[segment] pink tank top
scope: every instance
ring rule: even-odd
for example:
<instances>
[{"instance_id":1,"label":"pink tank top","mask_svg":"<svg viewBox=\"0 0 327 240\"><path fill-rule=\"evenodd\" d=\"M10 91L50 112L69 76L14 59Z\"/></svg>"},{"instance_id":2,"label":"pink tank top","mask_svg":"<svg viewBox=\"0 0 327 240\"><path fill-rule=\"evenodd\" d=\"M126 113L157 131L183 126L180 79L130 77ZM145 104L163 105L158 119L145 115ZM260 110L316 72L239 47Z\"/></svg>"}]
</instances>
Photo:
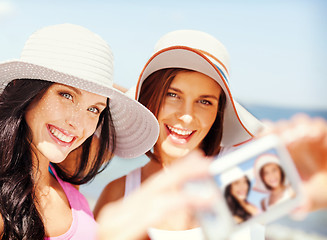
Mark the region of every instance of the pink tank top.
<instances>
[{"instance_id":1,"label":"pink tank top","mask_svg":"<svg viewBox=\"0 0 327 240\"><path fill-rule=\"evenodd\" d=\"M66 195L72 210L73 221L68 231L62 235L55 237L46 237L45 240L96 240L96 234L97 224L94 219L93 215L86 198L75 188L71 184L67 182L62 181L57 175L53 167L50 164L50 167L55 176L57 180L60 184L64 191Z\"/></svg>"}]
</instances>

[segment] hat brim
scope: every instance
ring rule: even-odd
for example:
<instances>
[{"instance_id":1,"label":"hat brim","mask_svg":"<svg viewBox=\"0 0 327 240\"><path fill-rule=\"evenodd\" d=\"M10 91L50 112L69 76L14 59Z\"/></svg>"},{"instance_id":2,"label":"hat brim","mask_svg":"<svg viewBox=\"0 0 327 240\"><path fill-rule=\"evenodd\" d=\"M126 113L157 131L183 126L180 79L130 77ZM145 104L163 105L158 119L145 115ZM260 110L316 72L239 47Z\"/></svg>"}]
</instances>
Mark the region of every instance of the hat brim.
<instances>
[{"instance_id":1,"label":"hat brim","mask_svg":"<svg viewBox=\"0 0 327 240\"><path fill-rule=\"evenodd\" d=\"M154 72L161 69L170 68L184 68L200 72L214 79L219 84L226 95L226 104L223 127L223 135L221 145L226 147L229 146L234 146L245 142L251 139L257 131L259 131L262 127L261 122L252 115L233 99L229 86L216 65L203 53L199 50L183 46L175 46L163 49L154 54L148 61L139 77L136 93L136 99L138 98L140 87L145 79Z\"/></svg>"},{"instance_id":2,"label":"hat brim","mask_svg":"<svg viewBox=\"0 0 327 240\"><path fill-rule=\"evenodd\" d=\"M110 101L109 107L116 133L116 148L114 154L120 157L127 158L134 158L143 154L152 148L159 135L159 127L156 119L152 113L140 103L130 98L123 93L111 87L91 82L86 79L82 79L74 76L57 71L41 66L19 60L14 60L1 63L0 66L0 75L1 77L0 94L7 84L14 79L40 79L71 86L93 93L108 97Z\"/></svg>"}]
</instances>

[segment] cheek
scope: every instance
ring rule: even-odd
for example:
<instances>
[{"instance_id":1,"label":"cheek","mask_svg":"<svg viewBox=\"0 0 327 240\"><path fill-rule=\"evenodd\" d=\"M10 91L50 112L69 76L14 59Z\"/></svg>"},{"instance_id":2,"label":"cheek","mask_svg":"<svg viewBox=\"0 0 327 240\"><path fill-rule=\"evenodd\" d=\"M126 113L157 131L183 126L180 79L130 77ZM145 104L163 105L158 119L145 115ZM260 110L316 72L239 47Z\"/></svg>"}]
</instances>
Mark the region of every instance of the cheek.
<instances>
[{"instance_id":1,"label":"cheek","mask_svg":"<svg viewBox=\"0 0 327 240\"><path fill-rule=\"evenodd\" d=\"M269 177L266 173L263 177L263 181L267 183L267 182L269 178Z\"/></svg>"},{"instance_id":2,"label":"cheek","mask_svg":"<svg viewBox=\"0 0 327 240\"><path fill-rule=\"evenodd\" d=\"M231 189L231 195L235 197L236 198L238 198L238 195L237 190L238 192L237 188L233 188L235 189Z\"/></svg>"},{"instance_id":3,"label":"cheek","mask_svg":"<svg viewBox=\"0 0 327 240\"><path fill-rule=\"evenodd\" d=\"M91 119L87 121L85 131L87 137L91 136L95 131L97 127L98 123L98 119L97 118L95 119Z\"/></svg>"},{"instance_id":4,"label":"cheek","mask_svg":"<svg viewBox=\"0 0 327 240\"><path fill-rule=\"evenodd\" d=\"M44 118L52 119L56 119L62 116L64 111L66 111L66 109L56 100L52 100L44 99L44 102L43 100L41 105L40 103L35 112L35 115L41 116Z\"/></svg>"},{"instance_id":5,"label":"cheek","mask_svg":"<svg viewBox=\"0 0 327 240\"><path fill-rule=\"evenodd\" d=\"M275 177L279 179L281 179L281 175L280 171L276 171L275 173Z\"/></svg>"},{"instance_id":6,"label":"cheek","mask_svg":"<svg viewBox=\"0 0 327 240\"><path fill-rule=\"evenodd\" d=\"M25 119L27 124L31 129L33 131L35 127L40 126L42 125L42 121L43 123L49 116L49 115L53 114L53 111L49 110L44 104L32 104L28 109L25 115Z\"/></svg>"},{"instance_id":7,"label":"cheek","mask_svg":"<svg viewBox=\"0 0 327 240\"><path fill-rule=\"evenodd\" d=\"M247 184L244 184L243 189L247 192L249 188Z\"/></svg>"},{"instance_id":8,"label":"cheek","mask_svg":"<svg viewBox=\"0 0 327 240\"><path fill-rule=\"evenodd\" d=\"M237 186L233 185L232 184L230 191L232 195L235 195L235 193L237 190Z\"/></svg>"},{"instance_id":9,"label":"cheek","mask_svg":"<svg viewBox=\"0 0 327 240\"><path fill-rule=\"evenodd\" d=\"M157 119L158 119L159 123L160 123L161 120L168 117L173 114L177 112L177 110L176 106L175 106L171 104L164 104L159 111Z\"/></svg>"},{"instance_id":10,"label":"cheek","mask_svg":"<svg viewBox=\"0 0 327 240\"><path fill-rule=\"evenodd\" d=\"M198 115L202 126L205 130L206 128L208 132L214 123L217 115L217 112L213 111L206 111L204 112L203 112Z\"/></svg>"}]
</instances>

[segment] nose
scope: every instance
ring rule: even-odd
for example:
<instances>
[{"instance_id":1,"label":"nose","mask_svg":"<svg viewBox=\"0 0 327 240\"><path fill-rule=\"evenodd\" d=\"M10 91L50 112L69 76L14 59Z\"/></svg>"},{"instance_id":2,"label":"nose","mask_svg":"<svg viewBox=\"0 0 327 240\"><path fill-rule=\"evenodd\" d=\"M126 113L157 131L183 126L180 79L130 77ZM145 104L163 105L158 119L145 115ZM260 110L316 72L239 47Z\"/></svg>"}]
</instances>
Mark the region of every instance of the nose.
<instances>
[{"instance_id":1,"label":"nose","mask_svg":"<svg viewBox=\"0 0 327 240\"><path fill-rule=\"evenodd\" d=\"M183 114L180 118L183 122L187 123L191 123L193 119L193 117L191 115L187 114Z\"/></svg>"},{"instance_id":2,"label":"nose","mask_svg":"<svg viewBox=\"0 0 327 240\"><path fill-rule=\"evenodd\" d=\"M180 116L179 119L188 124L191 123L194 117L193 105L191 103L185 102L181 108L180 112Z\"/></svg>"},{"instance_id":3,"label":"nose","mask_svg":"<svg viewBox=\"0 0 327 240\"><path fill-rule=\"evenodd\" d=\"M66 115L66 120L65 120L68 125L75 130L80 129L81 125L82 126L84 119L81 109L77 108L76 109L72 109L72 110L67 112Z\"/></svg>"}]
</instances>

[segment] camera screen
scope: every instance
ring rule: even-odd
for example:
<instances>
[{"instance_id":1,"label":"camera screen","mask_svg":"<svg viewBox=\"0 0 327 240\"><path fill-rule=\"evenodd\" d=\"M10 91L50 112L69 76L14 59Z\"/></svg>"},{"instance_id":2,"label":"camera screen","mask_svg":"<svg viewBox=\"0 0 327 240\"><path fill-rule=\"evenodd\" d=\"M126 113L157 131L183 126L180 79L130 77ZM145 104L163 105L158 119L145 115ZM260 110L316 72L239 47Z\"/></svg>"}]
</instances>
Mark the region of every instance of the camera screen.
<instances>
[{"instance_id":1,"label":"camera screen","mask_svg":"<svg viewBox=\"0 0 327 240\"><path fill-rule=\"evenodd\" d=\"M235 223L239 224L258 216L267 214L268 212L277 211L282 211L280 207L289 200L296 197L296 192L292 180L292 176L289 172L289 170L284 158L273 148L272 148L239 162L235 165L227 168L218 174L214 175L214 180L221 190L223 197Z\"/></svg>"}]
</instances>

